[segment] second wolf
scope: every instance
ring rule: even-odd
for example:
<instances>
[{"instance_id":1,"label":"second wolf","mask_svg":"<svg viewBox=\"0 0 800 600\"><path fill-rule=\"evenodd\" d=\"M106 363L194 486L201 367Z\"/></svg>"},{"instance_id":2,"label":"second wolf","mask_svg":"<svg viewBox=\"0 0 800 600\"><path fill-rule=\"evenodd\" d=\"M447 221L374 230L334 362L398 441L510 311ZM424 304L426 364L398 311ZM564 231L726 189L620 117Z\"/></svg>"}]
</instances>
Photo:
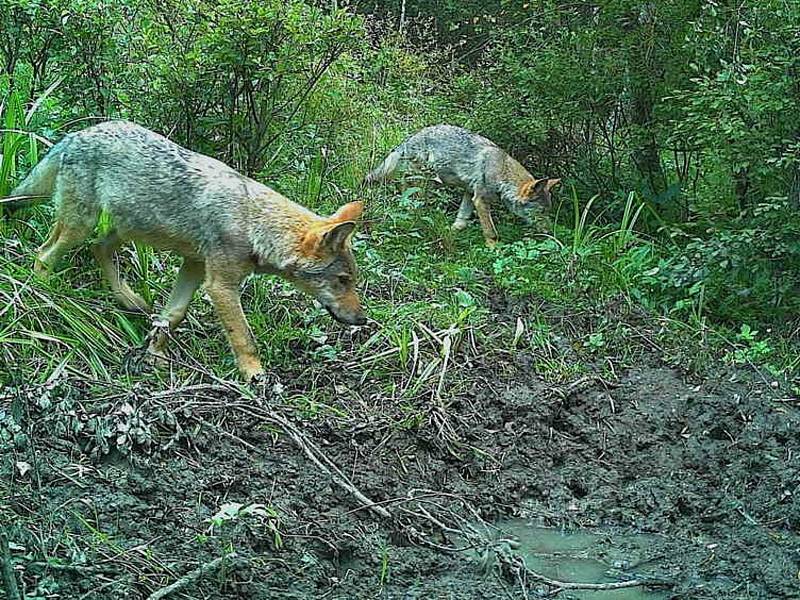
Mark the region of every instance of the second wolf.
<instances>
[{"instance_id":1,"label":"second wolf","mask_svg":"<svg viewBox=\"0 0 800 600\"><path fill-rule=\"evenodd\" d=\"M487 245L492 246L497 242L498 236L491 214L491 205L499 199L503 201L510 211L530 224L537 215L551 209L551 189L561 180L551 178L535 179L522 165L489 139L459 127L448 125L436 125L421 130L408 138L392 151L382 163L365 177L365 184L386 182L396 178L412 168L431 171L446 185L463 189L464 193L457 217L452 226L453 231L465 229L474 211L477 212Z\"/></svg>"},{"instance_id":2,"label":"second wolf","mask_svg":"<svg viewBox=\"0 0 800 600\"><path fill-rule=\"evenodd\" d=\"M150 312L146 302L121 278L113 256L126 240L136 240L181 254L184 260L161 320L172 330L183 320L193 295L202 282L222 322L242 375L248 380L263 373L251 332L241 308L239 285L252 271L280 275L316 298L339 321L357 326L366 322L355 287L357 271L349 241L363 209L360 201L344 205L332 217L321 217L214 159L186 149L153 132L129 122L109 121L69 135L55 145L12 194L17 200L54 196L57 222L38 253L36 271L49 271L68 250L91 236L102 210L110 215L115 229L93 245L94 253L115 295L125 307ZM166 341L164 328L157 327L150 335L150 352L162 356Z\"/></svg>"}]
</instances>

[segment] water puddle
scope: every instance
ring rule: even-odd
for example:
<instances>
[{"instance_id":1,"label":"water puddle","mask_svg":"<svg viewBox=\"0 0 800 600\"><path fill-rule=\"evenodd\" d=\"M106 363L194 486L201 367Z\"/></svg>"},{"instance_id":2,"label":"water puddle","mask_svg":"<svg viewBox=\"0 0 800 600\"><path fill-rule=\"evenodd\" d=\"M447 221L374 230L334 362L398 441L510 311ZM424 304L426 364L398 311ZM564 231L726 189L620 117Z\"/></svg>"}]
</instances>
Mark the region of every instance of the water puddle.
<instances>
[{"instance_id":1,"label":"water puddle","mask_svg":"<svg viewBox=\"0 0 800 600\"><path fill-rule=\"evenodd\" d=\"M652 551L654 536L644 535L618 535L607 532L566 531L538 526L524 519L516 519L495 523L495 537L515 539L519 545L514 551L524 558L529 568L551 579L574 582L611 583L631 578L632 574L645 577L650 574L648 567L654 567ZM568 597L583 600L666 600L669 596L668 591L654 591L641 587L616 590L570 590Z\"/></svg>"}]
</instances>

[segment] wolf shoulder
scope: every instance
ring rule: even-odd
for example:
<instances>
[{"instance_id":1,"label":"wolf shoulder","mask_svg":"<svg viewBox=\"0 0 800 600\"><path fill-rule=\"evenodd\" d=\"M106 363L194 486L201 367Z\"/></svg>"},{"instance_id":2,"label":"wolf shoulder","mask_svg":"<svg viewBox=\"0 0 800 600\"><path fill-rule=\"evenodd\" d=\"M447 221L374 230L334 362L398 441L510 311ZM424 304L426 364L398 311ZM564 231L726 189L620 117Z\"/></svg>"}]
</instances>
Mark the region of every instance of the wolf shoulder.
<instances>
[{"instance_id":1,"label":"wolf shoulder","mask_svg":"<svg viewBox=\"0 0 800 600\"><path fill-rule=\"evenodd\" d=\"M95 173L100 178L119 187L130 186L150 186L149 193L156 191L155 186L161 186L163 192L180 186L187 192L209 192L216 189L229 191L234 189L243 191L250 183L248 179L221 161L183 147L159 134L129 121L115 120L104 122L66 136L63 141L63 153L62 164L72 172L87 174Z\"/></svg>"},{"instance_id":2,"label":"wolf shoulder","mask_svg":"<svg viewBox=\"0 0 800 600\"><path fill-rule=\"evenodd\" d=\"M490 140L465 128L447 124L438 124L423 128L410 138L409 142L421 145L428 145L436 147L445 148L450 151L475 152L483 148L498 148L496 144Z\"/></svg>"}]
</instances>

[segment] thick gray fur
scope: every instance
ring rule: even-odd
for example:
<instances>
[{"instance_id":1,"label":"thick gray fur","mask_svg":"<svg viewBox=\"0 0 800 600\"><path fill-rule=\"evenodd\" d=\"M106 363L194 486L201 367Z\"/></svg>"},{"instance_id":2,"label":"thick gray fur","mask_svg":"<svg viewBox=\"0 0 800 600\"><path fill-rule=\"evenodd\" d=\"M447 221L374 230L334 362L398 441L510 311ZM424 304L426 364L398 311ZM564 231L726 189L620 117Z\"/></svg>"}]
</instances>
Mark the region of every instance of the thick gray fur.
<instances>
[{"instance_id":1,"label":"thick gray fur","mask_svg":"<svg viewBox=\"0 0 800 600\"><path fill-rule=\"evenodd\" d=\"M535 179L524 167L489 139L460 127L443 124L427 127L412 135L393 150L382 163L365 177L365 184L371 184L390 181L412 169L433 172L444 184L461 189L489 200L500 198L511 212L530 224L536 215L549 207L549 193L533 202L519 194L519 184ZM472 215L472 199L464 198L456 224L462 223Z\"/></svg>"},{"instance_id":2,"label":"thick gray fur","mask_svg":"<svg viewBox=\"0 0 800 600\"><path fill-rule=\"evenodd\" d=\"M126 121L109 121L66 136L54 146L23 182L11 192L12 196L53 196L57 215L67 225L85 230L87 236L93 229L102 209L112 216L115 229L124 238L158 238L157 247L177 250L185 256L187 242L194 246L192 254L203 256L211 250L226 249L233 254L253 251L248 242L258 247L262 260L269 257L279 266L295 258L285 255L270 242L269 232L251 229L252 220L247 218L252 209L252 197L263 197L264 210L268 210L269 188L240 174L220 161L186 149L150 130ZM265 224L259 221L258 230ZM171 240L179 247L172 247Z\"/></svg>"},{"instance_id":3,"label":"thick gray fur","mask_svg":"<svg viewBox=\"0 0 800 600\"><path fill-rule=\"evenodd\" d=\"M193 294L202 283L219 313L243 374L248 380L263 372L239 299L239 283L253 271L279 274L319 300L335 318L349 324L363 324L366 320L355 291L356 269L349 242L362 203L349 203L330 218L320 217L262 184L242 175L216 159L185 149L156 133L127 121L108 121L67 136L55 146L11 194L18 197L54 197L57 223L40 249L35 267L39 274L51 270L65 252L91 235L102 211L110 215L114 230L93 245L93 251L117 299L128 308L150 312L146 302L122 279L112 257L126 240L135 240L180 254L185 259L172 293L161 315L171 330L182 321ZM163 356L166 335L161 329L151 332L150 351Z\"/></svg>"}]
</instances>

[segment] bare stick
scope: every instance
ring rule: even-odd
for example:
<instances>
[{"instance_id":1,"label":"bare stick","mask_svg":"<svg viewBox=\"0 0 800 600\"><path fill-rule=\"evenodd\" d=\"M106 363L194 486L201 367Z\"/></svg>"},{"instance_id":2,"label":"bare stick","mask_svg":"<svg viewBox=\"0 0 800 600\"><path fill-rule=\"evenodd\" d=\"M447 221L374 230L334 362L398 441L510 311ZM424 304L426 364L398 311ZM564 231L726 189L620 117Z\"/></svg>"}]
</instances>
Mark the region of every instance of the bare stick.
<instances>
[{"instance_id":1,"label":"bare stick","mask_svg":"<svg viewBox=\"0 0 800 600\"><path fill-rule=\"evenodd\" d=\"M668 584L664 581L654 580L635 579L617 582L603 583L597 583L567 582L551 579L534 571L527 567L521 559L509 553L500 553L500 560L505 564L514 569L524 573L524 577L543 583L556 589L552 593L557 593L562 590L570 589L574 590L578 589L603 591L645 586L649 585L654 586L664 586Z\"/></svg>"},{"instance_id":2,"label":"bare stick","mask_svg":"<svg viewBox=\"0 0 800 600\"><path fill-rule=\"evenodd\" d=\"M0 532L0 570L1 570L7 597L11 600L22 600L13 568L7 535L5 531Z\"/></svg>"},{"instance_id":3,"label":"bare stick","mask_svg":"<svg viewBox=\"0 0 800 600\"><path fill-rule=\"evenodd\" d=\"M390 512L382 506L367 497L353 484L349 480L338 468L330 469L319 460L312 448L321 454L317 448L303 435L298 430L293 431L285 429L297 446L302 449L311 461L324 472L332 477L333 481L341 487L352 494L363 506L374 512L380 517L390 519L392 516Z\"/></svg>"},{"instance_id":4,"label":"bare stick","mask_svg":"<svg viewBox=\"0 0 800 600\"><path fill-rule=\"evenodd\" d=\"M610 382L596 375L588 375L577 380L562 388L553 387L549 389L563 400L590 387L595 383L599 383L608 388L618 387L620 385L613 382Z\"/></svg>"},{"instance_id":5,"label":"bare stick","mask_svg":"<svg viewBox=\"0 0 800 600\"><path fill-rule=\"evenodd\" d=\"M657 587L668 587L672 585L668 582L659 580L638 580L638 579L607 583L593 583L563 582L556 580L552 580L535 572L528 568L525 568L526 577L539 581L556 589L550 594L554 595L565 589L605 591L636 587L642 587L646 586Z\"/></svg>"},{"instance_id":6,"label":"bare stick","mask_svg":"<svg viewBox=\"0 0 800 600\"><path fill-rule=\"evenodd\" d=\"M188 573L173 583L156 591L148 597L148 600L159 600L166 597L171 594L182 589L218 568L223 562L236 556L235 552L225 556L219 557L207 563Z\"/></svg>"},{"instance_id":7,"label":"bare stick","mask_svg":"<svg viewBox=\"0 0 800 600\"><path fill-rule=\"evenodd\" d=\"M321 470L332 478L335 483L355 497L362 505L383 518L391 519L392 515L387 509L365 496L333 462L310 440L298 430L295 426L285 419L279 416L270 414L264 414L257 409L244 408L233 403L230 407L278 426L287 434L297 447L301 449L312 462Z\"/></svg>"},{"instance_id":8,"label":"bare stick","mask_svg":"<svg viewBox=\"0 0 800 600\"><path fill-rule=\"evenodd\" d=\"M609 583L567 582L551 579L529 568L521 558L509 548L497 553L499 561L522 576L520 580L529 579L541 582L556 589L551 594L555 594L563 590L614 590L634 587L651 586L669 586L667 581L651 579L635 579Z\"/></svg>"}]
</instances>

